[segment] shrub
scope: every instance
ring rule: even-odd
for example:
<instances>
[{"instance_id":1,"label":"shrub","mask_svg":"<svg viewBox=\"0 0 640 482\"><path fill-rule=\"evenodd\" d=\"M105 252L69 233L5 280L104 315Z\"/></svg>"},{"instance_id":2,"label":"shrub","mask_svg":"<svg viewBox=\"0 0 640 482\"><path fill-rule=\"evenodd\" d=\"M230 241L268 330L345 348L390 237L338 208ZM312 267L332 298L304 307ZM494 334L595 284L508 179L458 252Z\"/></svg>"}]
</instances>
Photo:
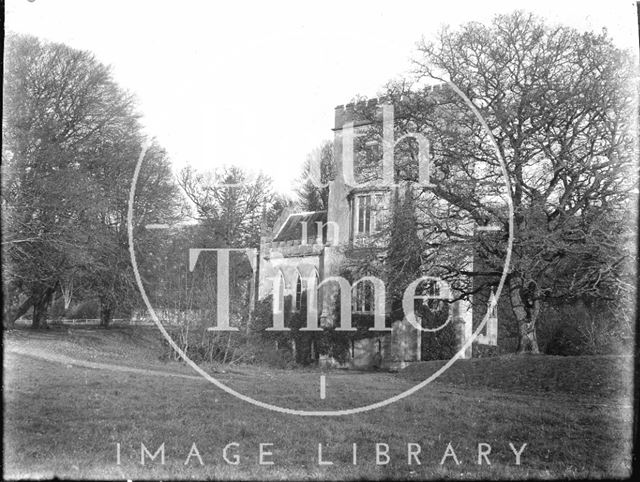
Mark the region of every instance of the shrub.
<instances>
[{"instance_id":1,"label":"shrub","mask_svg":"<svg viewBox=\"0 0 640 482\"><path fill-rule=\"evenodd\" d=\"M49 317L52 319L56 319L63 318L65 314L64 300L61 296L53 302L49 310Z\"/></svg>"},{"instance_id":2,"label":"shrub","mask_svg":"<svg viewBox=\"0 0 640 482\"><path fill-rule=\"evenodd\" d=\"M98 300L93 299L80 302L79 304L73 305L69 308L65 314L66 318L79 319L94 319L99 318L100 308Z\"/></svg>"},{"instance_id":3,"label":"shrub","mask_svg":"<svg viewBox=\"0 0 640 482\"><path fill-rule=\"evenodd\" d=\"M538 330L538 336L541 348L544 353L554 355L581 355L604 354L616 354L628 352L632 348L628 345L633 337L632 329L621 320L615 317L604 302L578 300L574 303L547 307L541 315Z\"/></svg>"},{"instance_id":4,"label":"shrub","mask_svg":"<svg viewBox=\"0 0 640 482\"><path fill-rule=\"evenodd\" d=\"M264 365L276 368L292 368L296 363L293 357L291 350L286 347L278 347L273 343L254 339L253 343L249 344L253 347L254 355L249 362L261 365Z\"/></svg>"},{"instance_id":5,"label":"shrub","mask_svg":"<svg viewBox=\"0 0 640 482\"><path fill-rule=\"evenodd\" d=\"M421 338L421 360L441 360L451 358L457 352L457 337L455 320L451 319L442 329L434 332L423 332ZM443 325L449 316L449 303L441 303L440 306L435 306L431 307L422 305L415 308L416 315L420 317L423 327L434 329Z\"/></svg>"}]
</instances>

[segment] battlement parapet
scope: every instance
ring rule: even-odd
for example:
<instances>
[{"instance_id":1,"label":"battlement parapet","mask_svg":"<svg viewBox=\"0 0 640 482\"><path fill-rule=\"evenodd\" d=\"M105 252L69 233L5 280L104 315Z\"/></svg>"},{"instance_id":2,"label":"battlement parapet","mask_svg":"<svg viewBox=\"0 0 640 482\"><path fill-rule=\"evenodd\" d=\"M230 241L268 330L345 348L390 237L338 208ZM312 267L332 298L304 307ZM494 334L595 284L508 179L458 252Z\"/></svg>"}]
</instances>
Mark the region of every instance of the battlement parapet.
<instances>
[{"instance_id":1,"label":"battlement parapet","mask_svg":"<svg viewBox=\"0 0 640 482\"><path fill-rule=\"evenodd\" d=\"M335 126L334 130L341 130L345 124L349 122L353 122L355 126L369 124L375 119L381 118L381 113L377 106L382 104L384 99L373 98L355 103L349 103L345 105L340 105L335 108Z\"/></svg>"},{"instance_id":2,"label":"battlement parapet","mask_svg":"<svg viewBox=\"0 0 640 482\"><path fill-rule=\"evenodd\" d=\"M300 240L295 241L279 242L269 242L261 244L261 251L263 256L267 259L274 257L275 253L279 254L275 256L288 257L311 256L321 254L325 246L324 244L302 244Z\"/></svg>"},{"instance_id":3,"label":"battlement parapet","mask_svg":"<svg viewBox=\"0 0 640 482\"><path fill-rule=\"evenodd\" d=\"M382 113L380 107L388 101L382 96L381 98L372 98L367 100L363 100L356 103L349 103L345 105L339 105L335 107L335 121L334 130L341 130L348 122L353 122L354 127L369 124L374 121L378 121L382 119ZM424 89L425 92L438 92L446 90L450 88L447 84L435 84L437 85L427 86Z\"/></svg>"}]
</instances>

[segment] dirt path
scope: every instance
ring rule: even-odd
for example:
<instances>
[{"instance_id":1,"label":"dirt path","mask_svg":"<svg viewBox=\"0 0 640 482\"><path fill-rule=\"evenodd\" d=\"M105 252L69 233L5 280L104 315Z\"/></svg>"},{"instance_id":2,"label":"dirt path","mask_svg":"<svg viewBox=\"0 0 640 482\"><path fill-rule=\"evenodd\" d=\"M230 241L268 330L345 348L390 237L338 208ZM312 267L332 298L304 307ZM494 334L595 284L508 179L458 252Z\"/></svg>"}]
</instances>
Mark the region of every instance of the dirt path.
<instances>
[{"instance_id":1,"label":"dirt path","mask_svg":"<svg viewBox=\"0 0 640 482\"><path fill-rule=\"evenodd\" d=\"M101 363L75 359L67 356L49 352L33 347L26 349L21 347L9 346L5 346L5 353L26 356L51 362L93 369L133 373L148 376L174 377L205 381L207 380L199 376L176 373L164 371L130 367L126 366L106 363Z\"/></svg>"}]
</instances>

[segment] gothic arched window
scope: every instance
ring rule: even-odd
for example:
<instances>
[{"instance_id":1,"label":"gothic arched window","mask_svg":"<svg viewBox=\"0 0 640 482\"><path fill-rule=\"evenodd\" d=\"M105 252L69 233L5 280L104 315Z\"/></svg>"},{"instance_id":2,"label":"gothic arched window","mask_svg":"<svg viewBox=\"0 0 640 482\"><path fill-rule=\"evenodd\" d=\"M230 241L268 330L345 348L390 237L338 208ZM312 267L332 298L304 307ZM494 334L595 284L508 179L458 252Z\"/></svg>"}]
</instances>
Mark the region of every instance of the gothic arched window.
<instances>
[{"instance_id":1,"label":"gothic arched window","mask_svg":"<svg viewBox=\"0 0 640 482\"><path fill-rule=\"evenodd\" d=\"M374 294L371 283L370 281L360 281L354 289L353 300L353 312L358 313L372 313L374 310Z\"/></svg>"},{"instance_id":2,"label":"gothic arched window","mask_svg":"<svg viewBox=\"0 0 640 482\"><path fill-rule=\"evenodd\" d=\"M276 312L283 312L284 310L285 281L282 271L279 271L274 279L274 287L273 292L274 298L273 302Z\"/></svg>"},{"instance_id":3,"label":"gothic arched window","mask_svg":"<svg viewBox=\"0 0 640 482\"><path fill-rule=\"evenodd\" d=\"M301 310L302 304L302 298L306 290L304 288L302 278L298 273L296 284L295 303L294 311L298 312Z\"/></svg>"}]
</instances>

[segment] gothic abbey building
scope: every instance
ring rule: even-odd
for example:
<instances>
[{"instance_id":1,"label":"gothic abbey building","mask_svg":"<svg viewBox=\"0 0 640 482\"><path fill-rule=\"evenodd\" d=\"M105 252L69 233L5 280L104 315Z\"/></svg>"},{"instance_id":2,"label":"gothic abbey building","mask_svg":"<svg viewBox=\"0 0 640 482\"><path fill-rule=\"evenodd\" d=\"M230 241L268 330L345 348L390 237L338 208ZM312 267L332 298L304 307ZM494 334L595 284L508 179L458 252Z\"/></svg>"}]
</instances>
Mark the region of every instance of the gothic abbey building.
<instances>
[{"instance_id":1,"label":"gothic abbey building","mask_svg":"<svg viewBox=\"0 0 640 482\"><path fill-rule=\"evenodd\" d=\"M358 182L356 187L348 185L343 172L343 165L349 153L343 153L343 136L363 130L382 119L381 107L375 99L365 102L336 107L334 131L334 157L336 164L335 178L329 182L328 211L296 212L290 209L285 210L270 231L261 240L259 265L258 298L263 299L273 295L274 317L282 316L283 310L300 311L305 304L309 305L319 327L336 326L336 315L340 310L339 283L336 279L350 254L373 243L381 243L376 233L380 230L384 217L389 215L394 187L383 186L378 182ZM400 368L411 362L421 361L421 344L424 334L405 320L389 320L390 304L387 296L384 306L376 306L372 294L376 288L372 280L364 280L350 287L352 313L387 317L386 331L372 331L370 336L351 340L347 365L356 368ZM469 301L463 299L449 304L450 322L453 326L457 350L461 349L472 336L474 311ZM484 341L489 344L495 344L495 323L490 323ZM462 352L465 359L471 356L471 345ZM358 149L367 148L357 144L353 159L358 160ZM284 306L284 298L292 299L290 305ZM472 266L473 258L467 261Z\"/></svg>"}]
</instances>

